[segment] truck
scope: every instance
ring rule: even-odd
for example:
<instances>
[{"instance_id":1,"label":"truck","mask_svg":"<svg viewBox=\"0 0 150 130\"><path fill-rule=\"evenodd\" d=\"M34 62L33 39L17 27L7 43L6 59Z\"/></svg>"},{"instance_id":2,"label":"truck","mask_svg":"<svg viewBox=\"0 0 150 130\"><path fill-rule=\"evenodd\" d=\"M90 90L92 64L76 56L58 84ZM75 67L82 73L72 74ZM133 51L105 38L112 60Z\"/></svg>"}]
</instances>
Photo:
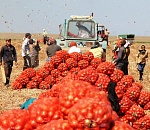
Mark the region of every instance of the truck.
<instances>
[{"instance_id":1,"label":"truck","mask_svg":"<svg viewBox=\"0 0 150 130\"><path fill-rule=\"evenodd\" d=\"M60 30L59 37L59 38L55 40L57 40L57 44L61 47L70 47L70 43L72 42L76 42L79 47L89 47L93 46L95 41L99 41L99 43L103 45L101 46L104 48L106 48L107 44L107 39L105 37L105 26L96 22L93 18L93 15L87 16L85 16L71 15L69 19L65 19L64 24L60 24L59 27L59 32Z\"/></svg>"}]
</instances>

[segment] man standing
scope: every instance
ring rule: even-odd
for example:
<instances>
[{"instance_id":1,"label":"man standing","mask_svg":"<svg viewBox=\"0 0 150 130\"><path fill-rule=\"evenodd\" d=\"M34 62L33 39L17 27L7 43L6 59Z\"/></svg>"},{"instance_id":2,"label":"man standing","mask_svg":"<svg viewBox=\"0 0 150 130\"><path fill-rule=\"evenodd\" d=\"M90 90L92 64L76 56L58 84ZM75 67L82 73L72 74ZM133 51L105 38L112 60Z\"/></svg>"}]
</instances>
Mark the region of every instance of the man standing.
<instances>
[{"instance_id":1,"label":"man standing","mask_svg":"<svg viewBox=\"0 0 150 130\"><path fill-rule=\"evenodd\" d=\"M47 38L47 33L45 29L43 29L43 35L42 33L43 37L44 43L45 45L47 41L48 36Z\"/></svg>"},{"instance_id":2,"label":"man standing","mask_svg":"<svg viewBox=\"0 0 150 130\"><path fill-rule=\"evenodd\" d=\"M46 49L46 53L48 57L47 62L49 62L51 57L55 55L56 51L62 50L60 46L57 45L57 41L53 38L50 38L47 44L48 46Z\"/></svg>"},{"instance_id":3,"label":"man standing","mask_svg":"<svg viewBox=\"0 0 150 130\"><path fill-rule=\"evenodd\" d=\"M148 53L146 49L145 50L145 45L142 45L140 51L139 49L138 53L136 57L136 61L139 73L140 76L139 79L141 82L143 79L143 74L146 63L148 60Z\"/></svg>"},{"instance_id":4,"label":"man standing","mask_svg":"<svg viewBox=\"0 0 150 130\"><path fill-rule=\"evenodd\" d=\"M85 38L89 38L90 36L90 31L86 28L88 27L86 27L80 24L82 23L78 22L77 21L76 26L77 26L79 30L78 33L78 37Z\"/></svg>"},{"instance_id":5,"label":"man standing","mask_svg":"<svg viewBox=\"0 0 150 130\"><path fill-rule=\"evenodd\" d=\"M32 67L31 65L32 68L39 66L39 52L41 49L40 45L39 44L39 40L31 39L29 40L31 40L33 45L32 44L31 58L31 63Z\"/></svg>"},{"instance_id":6,"label":"man standing","mask_svg":"<svg viewBox=\"0 0 150 130\"><path fill-rule=\"evenodd\" d=\"M30 48L29 43L30 45L31 34L30 33L26 33L25 35L25 39L22 44L22 56L24 60L24 64L23 69L24 70L28 68L31 68L31 61L30 52Z\"/></svg>"},{"instance_id":7,"label":"man standing","mask_svg":"<svg viewBox=\"0 0 150 130\"><path fill-rule=\"evenodd\" d=\"M17 65L17 56L15 47L12 45L11 44L11 39L6 39L6 45L5 45L1 48L0 55L0 67L2 64L2 60L4 63L4 68L6 79L5 86L8 86L10 82L10 76L12 71L13 61L15 61L15 65Z\"/></svg>"},{"instance_id":8,"label":"man standing","mask_svg":"<svg viewBox=\"0 0 150 130\"><path fill-rule=\"evenodd\" d=\"M125 51L126 51L124 46L126 43L125 39L121 39L123 40L119 40L120 44L120 48L119 49L117 58L113 61L116 65L116 68L121 70L125 73L124 67L125 59L126 61L125 57L126 53Z\"/></svg>"}]
</instances>

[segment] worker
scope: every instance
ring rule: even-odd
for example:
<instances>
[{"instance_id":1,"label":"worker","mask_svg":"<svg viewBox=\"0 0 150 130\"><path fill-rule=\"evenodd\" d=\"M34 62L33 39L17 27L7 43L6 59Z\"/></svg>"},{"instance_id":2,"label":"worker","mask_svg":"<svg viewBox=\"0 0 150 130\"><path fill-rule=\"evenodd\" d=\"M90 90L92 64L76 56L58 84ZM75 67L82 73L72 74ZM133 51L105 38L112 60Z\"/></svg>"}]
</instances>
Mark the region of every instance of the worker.
<instances>
[{"instance_id":1,"label":"worker","mask_svg":"<svg viewBox=\"0 0 150 130\"><path fill-rule=\"evenodd\" d=\"M139 50L137 55L136 58L137 67L139 72L140 77L139 78L140 81L144 80L143 79L143 74L146 63L148 60L148 53L146 49L145 50L145 45L142 45L140 50Z\"/></svg>"},{"instance_id":2,"label":"worker","mask_svg":"<svg viewBox=\"0 0 150 130\"><path fill-rule=\"evenodd\" d=\"M97 41L95 42L93 47L91 47L90 52L92 52L95 58L99 58L103 61L105 61L105 56L104 52L102 48L102 45L98 43L100 42Z\"/></svg>"},{"instance_id":3,"label":"worker","mask_svg":"<svg viewBox=\"0 0 150 130\"><path fill-rule=\"evenodd\" d=\"M68 51L69 54L73 52L76 52L81 53L81 49L77 47L77 43L75 42L71 42L70 45L70 49Z\"/></svg>"},{"instance_id":4,"label":"worker","mask_svg":"<svg viewBox=\"0 0 150 130\"><path fill-rule=\"evenodd\" d=\"M43 34L42 32L44 44L46 44L46 43L48 39L47 40L48 36L47 38L47 33L45 29L43 29Z\"/></svg>"},{"instance_id":5,"label":"worker","mask_svg":"<svg viewBox=\"0 0 150 130\"><path fill-rule=\"evenodd\" d=\"M2 46L2 47L0 51L0 67L2 64L2 60L4 63L4 67L5 75L6 79L5 86L8 87L10 82L10 77L12 70L13 65L13 61L15 61L15 65L17 66L17 55L15 47L11 44L11 39L6 39L6 45Z\"/></svg>"},{"instance_id":6,"label":"worker","mask_svg":"<svg viewBox=\"0 0 150 130\"><path fill-rule=\"evenodd\" d=\"M62 50L60 46L57 45L57 41L52 37L53 38L50 38L47 44L48 45L46 49L46 52L48 59L45 61L49 62L51 57L55 55L56 53L56 51Z\"/></svg>"}]
</instances>

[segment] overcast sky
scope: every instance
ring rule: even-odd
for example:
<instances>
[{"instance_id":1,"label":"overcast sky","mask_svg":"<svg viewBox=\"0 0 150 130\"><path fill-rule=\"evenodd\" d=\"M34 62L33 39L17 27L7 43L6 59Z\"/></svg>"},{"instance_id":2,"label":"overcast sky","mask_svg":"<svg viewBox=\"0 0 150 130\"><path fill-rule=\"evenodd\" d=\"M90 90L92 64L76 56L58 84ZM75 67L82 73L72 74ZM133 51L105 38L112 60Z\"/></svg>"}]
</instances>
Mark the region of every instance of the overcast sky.
<instances>
[{"instance_id":1,"label":"overcast sky","mask_svg":"<svg viewBox=\"0 0 150 130\"><path fill-rule=\"evenodd\" d=\"M94 14L94 18L97 22L106 26L110 32L110 35L113 35L129 33L133 33L136 35L144 35L142 36L150 35L150 0L1 0L0 9L0 32L6 32L23 33L27 32L34 33L42 33L43 29L46 29L49 34L56 34L59 32L58 25L63 23L64 19L68 19L72 15L91 15L92 11Z\"/></svg>"}]
</instances>

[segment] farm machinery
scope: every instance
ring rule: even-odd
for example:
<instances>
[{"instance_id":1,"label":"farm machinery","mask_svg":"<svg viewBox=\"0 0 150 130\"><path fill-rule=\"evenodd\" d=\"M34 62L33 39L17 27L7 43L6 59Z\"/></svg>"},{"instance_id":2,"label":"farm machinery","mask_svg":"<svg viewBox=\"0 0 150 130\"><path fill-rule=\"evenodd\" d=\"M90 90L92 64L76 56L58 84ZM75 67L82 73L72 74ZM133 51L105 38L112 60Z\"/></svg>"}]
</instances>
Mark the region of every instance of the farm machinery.
<instances>
[{"instance_id":1,"label":"farm machinery","mask_svg":"<svg viewBox=\"0 0 150 130\"><path fill-rule=\"evenodd\" d=\"M99 43L101 43L104 48L107 46L107 39L105 39L105 26L98 23L93 19L93 15L89 16L81 16L71 15L69 19L65 19L65 21L63 25L59 25L60 32L59 37L59 38L55 40L57 40L57 44L62 47L68 47L70 46L70 42L74 41L75 42L76 42L79 47L89 47L93 46L93 45L95 41L99 41Z\"/></svg>"}]
</instances>

